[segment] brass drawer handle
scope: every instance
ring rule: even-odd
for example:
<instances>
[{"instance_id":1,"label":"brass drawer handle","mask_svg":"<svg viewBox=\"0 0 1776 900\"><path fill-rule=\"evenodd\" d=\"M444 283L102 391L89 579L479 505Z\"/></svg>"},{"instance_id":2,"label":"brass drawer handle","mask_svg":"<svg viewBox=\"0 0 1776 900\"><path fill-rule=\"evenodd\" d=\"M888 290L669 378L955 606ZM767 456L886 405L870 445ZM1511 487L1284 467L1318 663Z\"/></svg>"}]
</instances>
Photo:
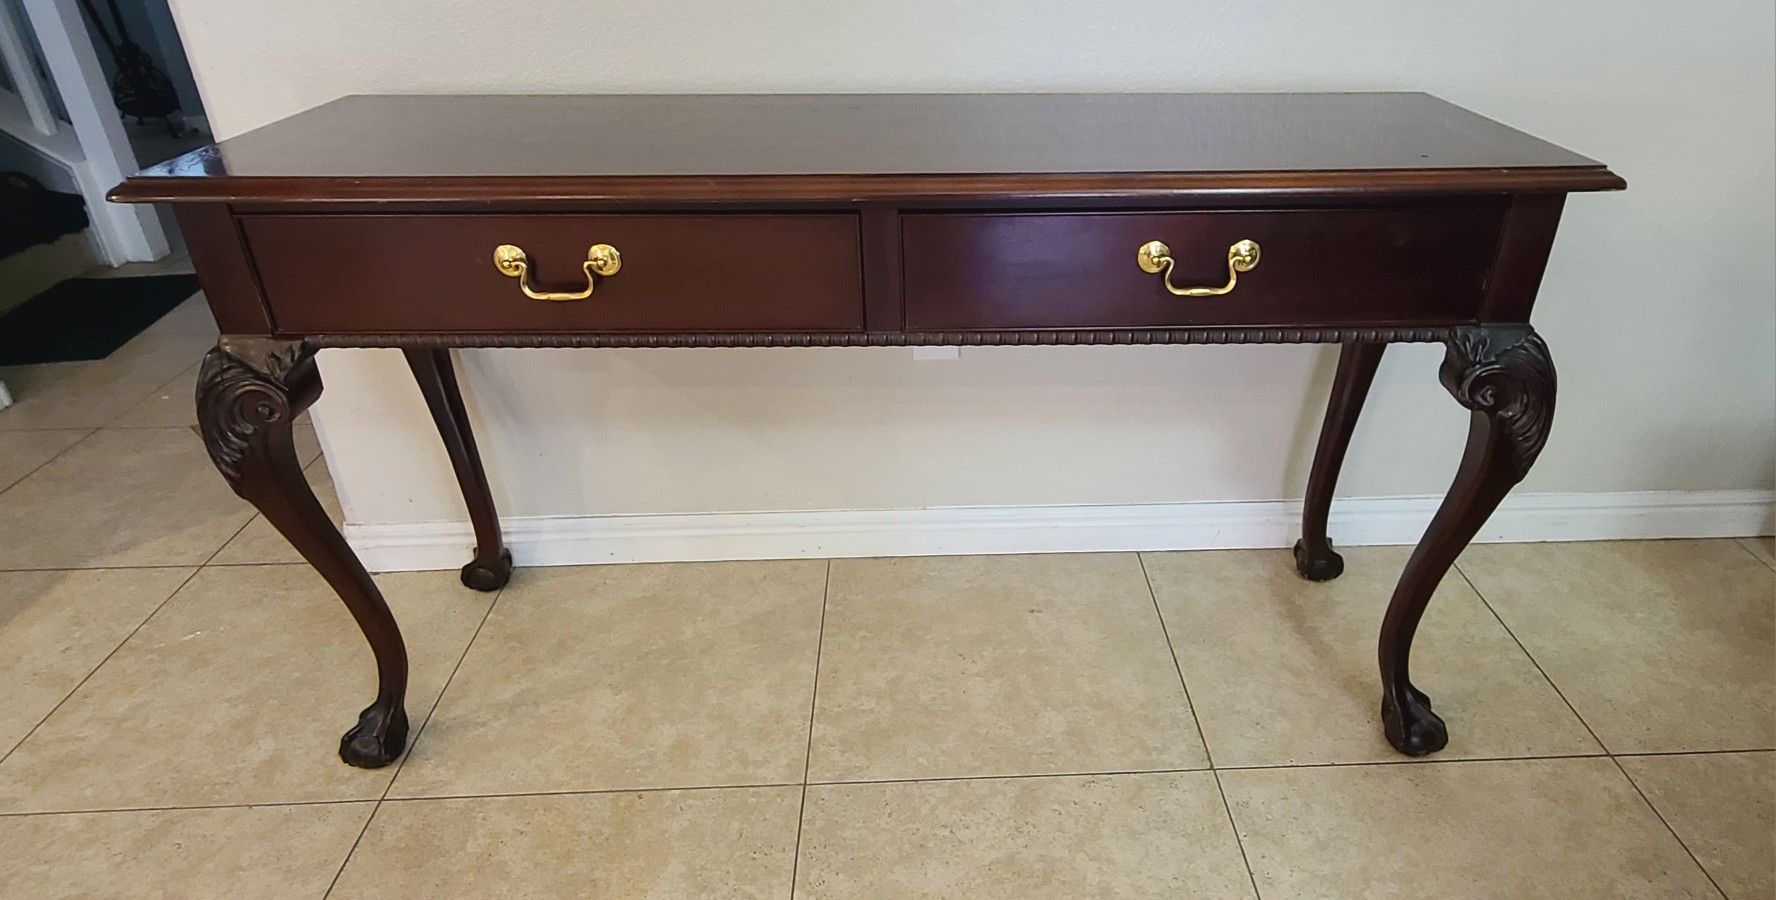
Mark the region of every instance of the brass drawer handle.
<instances>
[{"instance_id":1,"label":"brass drawer handle","mask_svg":"<svg viewBox=\"0 0 1776 900\"><path fill-rule=\"evenodd\" d=\"M593 293L595 286L594 276L608 277L617 274L621 267L621 255L612 245L599 243L591 246L583 266L588 286L580 292L558 292L538 291L531 286L528 277L529 261L526 252L516 245L502 244L494 249L494 264L503 275L519 279L521 291L531 299L547 301L575 301L589 298Z\"/></svg>"},{"instance_id":2,"label":"brass drawer handle","mask_svg":"<svg viewBox=\"0 0 1776 900\"><path fill-rule=\"evenodd\" d=\"M1227 251L1228 279L1225 285L1217 287L1178 287L1171 284L1170 277L1174 262L1169 246L1159 241L1151 241L1141 246L1138 252L1138 264L1143 271L1152 274L1161 274L1165 288L1174 295L1192 297L1219 296L1229 294L1236 286L1238 274L1250 271L1258 265L1260 258L1260 247L1255 241L1244 239L1231 245Z\"/></svg>"}]
</instances>

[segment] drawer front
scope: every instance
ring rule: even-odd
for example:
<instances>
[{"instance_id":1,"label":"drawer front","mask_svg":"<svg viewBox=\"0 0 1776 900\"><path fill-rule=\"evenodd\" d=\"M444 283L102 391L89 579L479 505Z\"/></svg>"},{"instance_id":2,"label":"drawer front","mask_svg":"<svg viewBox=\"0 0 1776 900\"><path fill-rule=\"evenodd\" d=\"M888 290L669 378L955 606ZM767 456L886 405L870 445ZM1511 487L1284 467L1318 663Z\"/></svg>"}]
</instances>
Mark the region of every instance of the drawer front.
<instances>
[{"instance_id":1,"label":"drawer front","mask_svg":"<svg viewBox=\"0 0 1776 900\"><path fill-rule=\"evenodd\" d=\"M741 332L854 331L863 329L859 221L853 214L595 215L464 215L249 215L240 221L280 333L476 332ZM555 302L526 297L517 278L502 273L494 263L495 248L505 243L521 248L530 265L525 277L536 292L574 293L587 287L586 260L593 244L609 244L620 253L620 269L597 279L590 298Z\"/></svg>"},{"instance_id":2,"label":"drawer front","mask_svg":"<svg viewBox=\"0 0 1776 900\"><path fill-rule=\"evenodd\" d=\"M1502 207L1466 207L1449 209L1230 211L1164 213L922 214L906 216L903 227L906 328L917 331L1230 326L1393 324L1465 321L1476 318L1503 218ZM1258 264L1238 275L1234 290L1218 297L1175 296L1166 289L1163 276L1144 271L1137 259L1139 248L1156 239L1169 247L1173 265L1169 280L1177 287L1224 287L1229 279L1229 246L1244 239L1259 244Z\"/></svg>"}]
</instances>

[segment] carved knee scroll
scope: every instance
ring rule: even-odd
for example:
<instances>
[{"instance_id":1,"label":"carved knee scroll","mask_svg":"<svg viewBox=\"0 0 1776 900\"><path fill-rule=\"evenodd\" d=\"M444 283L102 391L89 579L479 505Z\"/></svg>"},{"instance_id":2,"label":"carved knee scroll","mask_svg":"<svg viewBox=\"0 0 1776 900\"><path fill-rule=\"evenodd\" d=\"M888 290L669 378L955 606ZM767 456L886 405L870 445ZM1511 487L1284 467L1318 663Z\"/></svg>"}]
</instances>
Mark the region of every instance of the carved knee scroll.
<instances>
[{"instance_id":1,"label":"carved knee scroll","mask_svg":"<svg viewBox=\"0 0 1776 900\"><path fill-rule=\"evenodd\" d=\"M321 386L313 365L313 353L297 341L223 338L204 358L198 378L197 397L200 430L211 459L233 488L249 500L254 499L246 494L259 486L246 480L248 455L267 457L281 449L278 444L291 433L292 421L318 397Z\"/></svg>"},{"instance_id":2,"label":"carved knee scroll","mask_svg":"<svg viewBox=\"0 0 1776 900\"><path fill-rule=\"evenodd\" d=\"M1379 660L1383 684L1382 715L1385 734L1394 748L1413 756L1434 752L1447 744L1446 724L1431 710L1430 699L1412 685L1408 671L1411 644L1428 600L1456 558L1513 486L1524 478L1544 447L1551 427L1556 387L1555 371L1545 343L1527 325L1466 327L1449 335L1446 356L1440 370L1441 381L1460 404L1472 411L1467 448L1452 486L1403 571L1384 618L1379 641Z\"/></svg>"},{"instance_id":3,"label":"carved knee scroll","mask_svg":"<svg viewBox=\"0 0 1776 900\"><path fill-rule=\"evenodd\" d=\"M1505 453L1504 474L1514 485L1525 477L1543 449L1551 429L1558 379L1544 339L1527 326L1491 326L1460 329L1451 334L1439 376L1444 386L1464 407L1492 418L1499 430Z\"/></svg>"}]
</instances>

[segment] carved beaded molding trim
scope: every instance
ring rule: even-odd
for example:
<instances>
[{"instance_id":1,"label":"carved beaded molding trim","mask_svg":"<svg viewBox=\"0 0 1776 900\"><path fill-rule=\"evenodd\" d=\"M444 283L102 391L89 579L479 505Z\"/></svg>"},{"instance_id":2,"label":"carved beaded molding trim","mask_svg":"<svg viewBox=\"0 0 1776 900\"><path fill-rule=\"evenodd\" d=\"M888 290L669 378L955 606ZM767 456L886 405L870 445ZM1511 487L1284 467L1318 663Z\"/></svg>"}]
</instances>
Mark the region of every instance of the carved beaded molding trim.
<instances>
[{"instance_id":1,"label":"carved beaded molding trim","mask_svg":"<svg viewBox=\"0 0 1776 900\"><path fill-rule=\"evenodd\" d=\"M744 333L720 334L491 334L460 333L428 334L318 334L305 337L307 345L315 347L665 348L861 347L932 346L1016 346L1298 343L1383 342L1444 342L1457 330L1476 326L1447 327L1317 328L1246 328L1041 330L938 332Z\"/></svg>"}]
</instances>

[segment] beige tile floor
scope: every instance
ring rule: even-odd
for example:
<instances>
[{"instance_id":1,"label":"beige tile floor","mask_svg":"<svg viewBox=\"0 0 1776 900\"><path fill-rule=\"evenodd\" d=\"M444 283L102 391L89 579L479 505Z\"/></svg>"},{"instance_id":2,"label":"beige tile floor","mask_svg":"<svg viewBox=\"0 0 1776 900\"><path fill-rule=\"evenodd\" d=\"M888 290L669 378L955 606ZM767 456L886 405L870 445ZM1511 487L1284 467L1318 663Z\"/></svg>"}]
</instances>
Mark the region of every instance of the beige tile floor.
<instances>
[{"instance_id":1,"label":"beige tile floor","mask_svg":"<svg viewBox=\"0 0 1776 900\"><path fill-rule=\"evenodd\" d=\"M1371 641L1404 548L1353 549L1345 577L1319 586L1294 577L1285 551L755 562L521 570L500 595L466 592L449 572L377 576L410 642L415 739L400 766L365 772L336 762L336 739L372 692L372 666L342 607L266 525L222 487L190 426L191 363L213 335L200 309L184 308L109 361L0 371L22 398L0 429L0 897L1148 897L1770 897L1776 893L1776 567L1770 539L1483 546L1471 548L1434 599L1416 656L1420 682L1451 722L1451 746L1428 761L1402 760L1378 736ZM337 514L320 452L305 438L311 481Z\"/></svg>"}]
</instances>

